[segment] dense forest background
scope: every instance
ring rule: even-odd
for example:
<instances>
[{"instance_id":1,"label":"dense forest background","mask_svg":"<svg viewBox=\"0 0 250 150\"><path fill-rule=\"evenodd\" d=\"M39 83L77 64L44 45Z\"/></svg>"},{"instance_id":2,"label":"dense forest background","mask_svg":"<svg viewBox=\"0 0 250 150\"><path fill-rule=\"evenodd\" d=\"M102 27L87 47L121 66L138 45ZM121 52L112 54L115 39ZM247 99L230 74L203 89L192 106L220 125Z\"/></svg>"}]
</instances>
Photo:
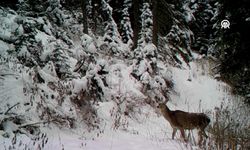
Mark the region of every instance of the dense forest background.
<instances>
[{"instance_id":1,"label":"dense forest background","mask_svg":"<svg viewBox=\"0 0 250 150\"><path fill-rule=\"evenodd\" d=\"M211 55L220 61L220 65L217 69L221 75L220 79L226 81L234 87L234 92L246 97L246 101L249 102L250 80L250 68L249 49L250 41L248 40L250 19L250 6L247 0L232 1L218 0L213 0L205 1L201 0L183 1L160 0L156 1L146 0L123 0L125 1L111 0L106 1L100 0L31 0L24 0L20 1L16 0L1 0L0 5L3 7L10 7L22 15L26 15L32 17L38 17L47 16L50 20L52 19L57 26L63 26L66 28L71 28L66 26L62 15L60 9L65 9L71 15L67 17L75 17L79 22L83 24L83 32L87 34L101 35L105 37L104 42L109 43L118 44L117 38L119 35L123 43L129 43L132 52L137 53L140 49L140 45L144 42L151 42L157 47L156 51L157 57L167 58L168 62L171 59L178 63L178 59L174 55L179 52L186 62L190 61L192 58L190 51L195 51L207 56ZM224 19L228 19L231 23L230 29L225 30L221 29L220 22ZM120 53L119 50L112 50L112 53ZM16 41L9 41L2 39L8 42L18 42ZM164 47L167 42L168 48Z\"/></svg>"}]
</instances>

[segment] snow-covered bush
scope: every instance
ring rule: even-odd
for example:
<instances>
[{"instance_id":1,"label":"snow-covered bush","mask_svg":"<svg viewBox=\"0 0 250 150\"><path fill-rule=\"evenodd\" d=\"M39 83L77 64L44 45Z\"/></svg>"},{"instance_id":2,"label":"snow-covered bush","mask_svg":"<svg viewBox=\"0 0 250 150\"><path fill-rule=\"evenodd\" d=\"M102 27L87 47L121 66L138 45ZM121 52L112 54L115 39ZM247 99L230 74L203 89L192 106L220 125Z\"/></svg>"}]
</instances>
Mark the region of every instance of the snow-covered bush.
<instances>
[{"instance_id":1,"label":"snow-covered bush","mask_svg":"<svg viewBox=\"0 0 250 150\"><path fill-rule=\"evenodd\" d=\"M211 149L248 149L250 148L249 141L249 135L250 137L249 129L249 125L250 121L247 115L249 112L248 108L242 102L238 101L232 108L222 103L220 107L216 107L214 112L213 117L214 122L212 124L209 128L209 132L211 135L208 143L206 143L205 147L209 147Z\"/></svg>"}]
</instances>

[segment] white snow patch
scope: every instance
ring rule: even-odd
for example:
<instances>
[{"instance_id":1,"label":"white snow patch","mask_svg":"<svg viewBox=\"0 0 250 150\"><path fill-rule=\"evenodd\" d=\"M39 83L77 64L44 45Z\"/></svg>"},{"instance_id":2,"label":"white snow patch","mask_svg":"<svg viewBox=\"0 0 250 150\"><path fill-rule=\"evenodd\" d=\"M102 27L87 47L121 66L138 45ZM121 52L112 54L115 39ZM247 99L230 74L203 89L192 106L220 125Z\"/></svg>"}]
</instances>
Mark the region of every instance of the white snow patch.
<instances>
[{"instance_id":1,"label":"white snow patch","mask_svg":"<svg viewBox=\"0 0 250 150\"><path fill-rule=\"evenodd\" d=\"M85 91L87 89L87 85L88 81L86 77L84 77L80 79L73 79L72 82L73 88L74 86L73 92L75 93L79 93L81 91Z\"/></svg>"},{"instance_id":2,"label":"white snow patch","mask_svg":"<svg viewBox=\"0 0 250 150\"><path fill-rule=\"evenodd\" d=\"M181 109L186 111L190 111L197 112L208 110L213 110L216 106L220 106L221 102L222 102L231 98L232 98L232 95L230 91L230 87L224 83L216 80L216 79L207 73L206 74L206 69L208 69L209 65L204 64L203 63L201 67L198 63L191 62L190 65L190 69L184 69L172 68L174 85L176 93L171 94L172 103L179 109Z\"/></svg>"},{"instance_id":3,"label":"white snow patch","mask_svg":"<svg viewBox=\"0 0 250 150\"><path fill-rule=\"evenodd\" d=\"M5 54L8 49L9 51L9 45L5 42L1 40L0 41L0 55L1 55Z\"/></svg>"}]
</instances>

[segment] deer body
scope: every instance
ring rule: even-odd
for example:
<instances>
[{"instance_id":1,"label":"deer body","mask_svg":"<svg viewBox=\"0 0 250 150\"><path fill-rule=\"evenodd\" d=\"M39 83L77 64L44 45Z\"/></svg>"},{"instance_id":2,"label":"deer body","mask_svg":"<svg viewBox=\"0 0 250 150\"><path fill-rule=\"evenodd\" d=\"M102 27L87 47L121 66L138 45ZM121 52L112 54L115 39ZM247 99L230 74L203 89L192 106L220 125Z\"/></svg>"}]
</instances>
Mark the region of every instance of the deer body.
<instances>
[{"instance_id":1,"label":"deer body","mask_svg":"<svg viewBox=\"0 0 250 150\"><path fill-rule=\"evenodd\" d=\"M173 140L176 133L177 129L179 129L181 133L181 135L184 139L186 141L185 137L185 133L184 130L191 130L195 129L195 128L199 130L199 145L200 145L202 140L202 136L203 134L206 138L207 136L205 132L205 129L209 123L210 121L210 119L203 113L191 113L178 110L172 111L164 104L160 104L159 107L164 118L169 122L173 129L172 138Z\"/></svg>"}]
</instances>

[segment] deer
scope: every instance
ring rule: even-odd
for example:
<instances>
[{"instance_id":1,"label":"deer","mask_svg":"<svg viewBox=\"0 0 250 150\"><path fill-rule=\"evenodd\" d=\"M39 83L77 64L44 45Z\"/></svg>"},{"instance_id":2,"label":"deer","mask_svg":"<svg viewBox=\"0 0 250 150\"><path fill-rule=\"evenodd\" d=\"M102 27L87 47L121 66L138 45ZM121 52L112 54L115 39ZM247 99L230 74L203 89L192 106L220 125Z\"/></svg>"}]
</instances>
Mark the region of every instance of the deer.
<instances>
[{"instance_id":1,"label":"deer","mask_svg":"<svg viewBox=\"0 0 250 150\"><path fill-rule=\"evenodd\" d=\"M179 129L181 133L181 137L183 138L186 143L187 141L185 138L185 131L183 130L190 130L197 129L199 130L198 135L199 135L199 139L198 143L200 147L203 139L202 135L206 137L206 138L208 137L205 132L205 128L207 127L210 122L210 120L208 116L206 114L202 113L196 113L186 112L179 110L175 110L173 111L168 108L168 106L163 103L160 103L157 107L159 108L161 112L164 117L170 124L173 129L172 135L172 139L174 139L176 133L178 129Z\"/></svg>"}]
</instances>

